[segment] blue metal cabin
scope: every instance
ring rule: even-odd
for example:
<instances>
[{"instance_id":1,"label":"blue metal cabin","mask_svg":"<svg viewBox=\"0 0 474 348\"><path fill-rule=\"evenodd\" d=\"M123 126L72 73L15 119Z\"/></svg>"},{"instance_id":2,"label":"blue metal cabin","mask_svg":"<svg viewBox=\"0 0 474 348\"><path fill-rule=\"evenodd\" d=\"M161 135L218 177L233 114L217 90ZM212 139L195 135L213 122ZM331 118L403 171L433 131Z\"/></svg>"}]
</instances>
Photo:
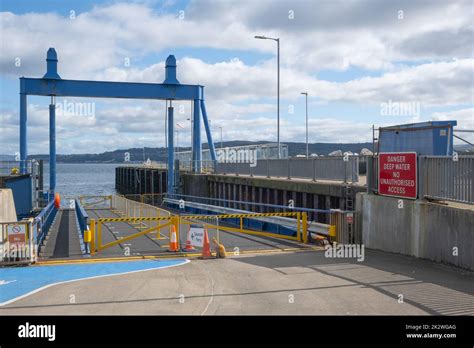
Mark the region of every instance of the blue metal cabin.
<instances>
[{"instance_id":1,"label":"blue metal cabin","mask_svg":"<svg viewBox=\"0 0 474 348\"><path fill-rule=\"evenodd\" d=\"M5 181L5 187L12 190L16 212L19 219L26 217L28 217L33 209L33 194L32 179L29 173L22 175L8 177Z\"/></svg>"},{"instance_id":2,"label":"blue metal cabin","mask_svg":"<svg viewBox=\"0 0 474 348\"><path fill-rule=\"evenodd\" d=\"M378 152L416 152L421 155L451 156L453 153L453 127L457 125L457 121L452 120L450 121L433 121L418 123L401 125L379 128L379 143Z\"/></svg>"}]
</instances>

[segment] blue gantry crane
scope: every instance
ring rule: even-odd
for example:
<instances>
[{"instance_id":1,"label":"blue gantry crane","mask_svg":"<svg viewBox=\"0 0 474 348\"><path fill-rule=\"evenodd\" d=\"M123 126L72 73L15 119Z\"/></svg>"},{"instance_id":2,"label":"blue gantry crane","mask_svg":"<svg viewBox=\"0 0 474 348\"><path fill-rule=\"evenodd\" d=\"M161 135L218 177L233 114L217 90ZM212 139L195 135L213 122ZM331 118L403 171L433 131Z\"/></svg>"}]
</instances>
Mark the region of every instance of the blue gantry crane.
<instances>
[{"instance_id":1,"label":"blue gantry crane","mask_svg":"<svg viewBox=\"0 0 474 348\"><path fill-rule=\"evenodd\" d=\"M27 95L50 96L52 101L49 107L50 129L50 191L54 194L56 183L56 130L55 97L76 97L144 99L165 100L170 101L167 109L168 127L168 165L167 188L168 193L174 193L176 189L174 166L173 136L174 132L174 109L172 105L172 100L193 100L192 159L192 168L195 173L201 173L201 158L202 147L201 138L201 114L206 133L212 160L216 161L216 155L208 120L204 98L204 85L187 85L179 83L176 76L177 66L175 57L171 55L166 59L165 78L164 83L143 83L75 80L65 80L60 77L57 70L58 57L55 48L49 48L47 55L47 72L42 78L20 78L20 170L22 174L27 173L26 162L28 153L27 142Z\"/></svg>"}]
</instances>

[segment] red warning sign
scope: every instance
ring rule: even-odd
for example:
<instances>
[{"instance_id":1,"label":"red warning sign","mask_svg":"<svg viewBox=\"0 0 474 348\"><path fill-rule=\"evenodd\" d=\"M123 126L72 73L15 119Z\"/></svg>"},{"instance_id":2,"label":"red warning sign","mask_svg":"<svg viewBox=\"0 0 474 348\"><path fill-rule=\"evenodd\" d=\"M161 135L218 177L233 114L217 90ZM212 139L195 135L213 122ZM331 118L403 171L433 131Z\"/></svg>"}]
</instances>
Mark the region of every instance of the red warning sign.
<instances>
[{"instance_id":1,"label":"red warning sign","mask_svg":"<svg viewBox=\"0 0 474 348\"><path fill-rule=\"evenodd\" d=\"M417 199L417 153L379 153L378 192L382 195L413 199Z\"/></svg>"}]
</instances>

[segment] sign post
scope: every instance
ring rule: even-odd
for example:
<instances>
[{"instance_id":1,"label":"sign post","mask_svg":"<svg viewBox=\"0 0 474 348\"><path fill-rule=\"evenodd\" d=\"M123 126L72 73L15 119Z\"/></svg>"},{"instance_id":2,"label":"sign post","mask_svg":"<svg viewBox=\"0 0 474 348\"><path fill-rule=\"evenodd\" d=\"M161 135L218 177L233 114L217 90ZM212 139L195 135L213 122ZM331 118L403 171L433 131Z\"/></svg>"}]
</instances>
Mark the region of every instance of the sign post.
<instances>
[{"instance_id":1,"label":"sign post","mask_svg":"<svg viewBox=\"0 0 474 348\"><path fill-rule=\"evenodd\" d=\"M378 191L380 195L390 196L409 199L417 199L417 154L414 152L401 152L399 153L379 153L378 180Z\"/></svg>"},{"instance_id":2,"label":"sign post","mask_svg":"<svg viewBox=\"0 0 474 348\"><path fill-rule=\"evenodd\" d=\"M204 232L205 232L203 227L199 227L195 225L191 225L190 230L190 241L192 246L199 247L203 247L204 239Z\"/></svg>"}]
</instances>

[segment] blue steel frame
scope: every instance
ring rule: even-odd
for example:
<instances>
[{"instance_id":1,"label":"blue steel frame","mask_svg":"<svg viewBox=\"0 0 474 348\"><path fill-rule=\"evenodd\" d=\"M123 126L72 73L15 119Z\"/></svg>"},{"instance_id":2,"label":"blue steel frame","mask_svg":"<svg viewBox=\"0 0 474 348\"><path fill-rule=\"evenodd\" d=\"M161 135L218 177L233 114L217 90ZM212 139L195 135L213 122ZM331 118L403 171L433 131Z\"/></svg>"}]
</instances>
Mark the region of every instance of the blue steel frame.
<instances>
[{"instance_id":1,"label":"blue steel frame","mask_svg":"<svg viewBox=\"0 0 474 348\"><path fill-rule=\"evenodd\" d=\"M204 124L212 160L216 161L216 155L208 120L204 98L204 87L200 85L188 85L180 84L176 77L176 58L172 55L167 57L165 71L165 80L162 84L98 81L63 80L57 73L57 54L54 48L49 48L47 55L47 71L43 78L20 78L20 170L22 174L26 173L26 162L28 153L27 146L27 95L34 95L42 96L61 97L121 98L138 99L173 100L190 100L194 102L193 111L194 119L192 152L193 150L193 168L195 173L201 173L201 113ZM173 137L174 131L173 106L168 109L168 137L169 141L168 150L168 193L175 193ZM54 192L56 184L56 150L55 119L55 106L53 100L49 108L50 114L50 168L51 166L50 190Z\"/></svg>"}]
</instances>

